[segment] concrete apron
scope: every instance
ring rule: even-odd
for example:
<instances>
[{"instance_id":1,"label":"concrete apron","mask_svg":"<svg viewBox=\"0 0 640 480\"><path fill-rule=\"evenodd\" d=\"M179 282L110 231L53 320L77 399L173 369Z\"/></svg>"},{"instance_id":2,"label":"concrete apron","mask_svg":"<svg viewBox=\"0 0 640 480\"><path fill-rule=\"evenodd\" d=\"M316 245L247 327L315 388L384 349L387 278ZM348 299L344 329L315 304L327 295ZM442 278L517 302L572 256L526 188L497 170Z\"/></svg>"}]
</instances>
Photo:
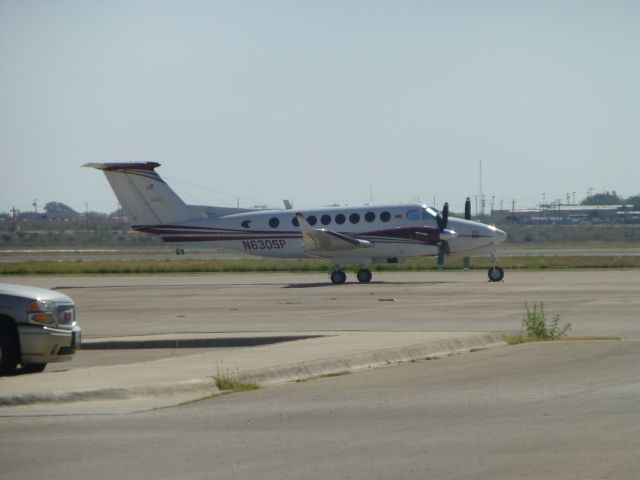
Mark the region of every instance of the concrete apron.
<instances>
[{"instance_id":1,"label":"concrete apron","mask_svg":"<svg viewBox=\"0 0 640 480\"><path fill-rule=\"evenodd\" d=\"M321 332L324 336L258 347L240 348L132 364L74 369L62 372L0 378L0 416L110 414L130 413L172 406L221 394L216 384L216 377L222 376L242 382L251 382L264 386L412 361L446 356L506 344L500 333L446 332Z\"/></svg>"}]
</instances>

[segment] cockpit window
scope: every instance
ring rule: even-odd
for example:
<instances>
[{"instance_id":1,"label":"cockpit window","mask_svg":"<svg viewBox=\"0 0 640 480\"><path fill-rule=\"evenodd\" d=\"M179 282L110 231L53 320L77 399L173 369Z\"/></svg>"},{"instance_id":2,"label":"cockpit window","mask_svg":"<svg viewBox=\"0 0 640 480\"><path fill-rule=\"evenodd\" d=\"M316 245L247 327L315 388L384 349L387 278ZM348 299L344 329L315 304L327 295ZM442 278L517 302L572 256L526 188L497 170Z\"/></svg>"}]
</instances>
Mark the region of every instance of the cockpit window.
<instances>
[{"instance_id":1,"label":"cockpit window","mask_svg":"<svg viewBox=\"0 0 640 480\"><path fill-rule=\"evenodd\" d=\"M422 209L422 219L436 219L438 216L438 212L434 209L431 207L427 207Z\"/></svg>"}]
</instances>

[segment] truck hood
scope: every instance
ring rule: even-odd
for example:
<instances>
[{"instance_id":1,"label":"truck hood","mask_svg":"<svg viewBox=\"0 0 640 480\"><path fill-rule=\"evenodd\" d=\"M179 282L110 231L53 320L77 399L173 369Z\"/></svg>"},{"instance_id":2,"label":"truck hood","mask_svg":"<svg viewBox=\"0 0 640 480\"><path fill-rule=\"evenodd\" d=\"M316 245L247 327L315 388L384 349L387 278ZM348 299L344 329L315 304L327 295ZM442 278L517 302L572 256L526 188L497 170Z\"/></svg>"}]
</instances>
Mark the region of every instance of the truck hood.
<instances>
[{"instance_id":1,"label":"truck hood","mask_svg":"<svg viewBox=\"0 0 640 480\"><path fill-rule=\"evenodd\" d=\"M0 283L0 295L10 295L30 299L47 300L56 303L73 303L72 299L66 295L52 290L28 286L22 285Z\"/></svg>"}]
</instances>

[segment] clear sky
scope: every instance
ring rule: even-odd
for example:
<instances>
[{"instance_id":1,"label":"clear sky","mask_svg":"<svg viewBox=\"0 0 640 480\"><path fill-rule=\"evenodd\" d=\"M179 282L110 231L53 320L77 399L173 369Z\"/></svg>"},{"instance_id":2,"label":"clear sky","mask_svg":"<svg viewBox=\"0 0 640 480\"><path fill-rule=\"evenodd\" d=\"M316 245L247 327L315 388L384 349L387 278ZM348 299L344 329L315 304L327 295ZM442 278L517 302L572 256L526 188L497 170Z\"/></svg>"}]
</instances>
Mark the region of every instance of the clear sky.
<instances>
[{"instance_id":1,"label":"clear sky","mask_svg":"<svg viewBox=\"0 0 640 480\"><path fill-rule=\"evenodd\" d=\"M590 187L630 196L640 192L640 1L428 1L301 0L223 1L63 1L0 0L0 211L33 209L32 202L62 201L77 210L114 211L118 204L101 172L80 168L85 162L156 161L163 164L159 171L188 203L235 206L238 195L242 207L260 203L280 206L283 198L292 199L297 206L400 202L416 199L439 206L446 200L459 212L466 196L479 194L479 160L483 166L483 189L489 203L529 207L546 200L565 199L568 191L583 199Z\"/></svg>"}]
</instances>

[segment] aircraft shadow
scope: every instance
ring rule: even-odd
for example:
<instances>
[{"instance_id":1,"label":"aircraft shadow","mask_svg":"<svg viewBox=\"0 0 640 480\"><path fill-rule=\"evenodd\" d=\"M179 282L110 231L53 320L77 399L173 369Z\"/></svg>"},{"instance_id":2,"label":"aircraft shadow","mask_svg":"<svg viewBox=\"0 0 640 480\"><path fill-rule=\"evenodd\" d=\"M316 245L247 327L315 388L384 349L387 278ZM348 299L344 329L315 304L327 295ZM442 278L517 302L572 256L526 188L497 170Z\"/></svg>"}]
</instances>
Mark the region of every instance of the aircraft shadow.
<instances>
[{"instance_id":1,"label":"aircraft shadow","mask_svg":"<svg viewBox=\"0 0 640 480\"><path fill-rule=\"evenodd\" d=\"M326 287L345 287L351 285L367 286L368 285L429 285L452 284L462 283L463 282L447 281L374 281L366 283L348 282L342 285L335 285L329 282L299 283L283 285L282 288L289 289L315 288Z\"/></svg>"}]
</instances>

